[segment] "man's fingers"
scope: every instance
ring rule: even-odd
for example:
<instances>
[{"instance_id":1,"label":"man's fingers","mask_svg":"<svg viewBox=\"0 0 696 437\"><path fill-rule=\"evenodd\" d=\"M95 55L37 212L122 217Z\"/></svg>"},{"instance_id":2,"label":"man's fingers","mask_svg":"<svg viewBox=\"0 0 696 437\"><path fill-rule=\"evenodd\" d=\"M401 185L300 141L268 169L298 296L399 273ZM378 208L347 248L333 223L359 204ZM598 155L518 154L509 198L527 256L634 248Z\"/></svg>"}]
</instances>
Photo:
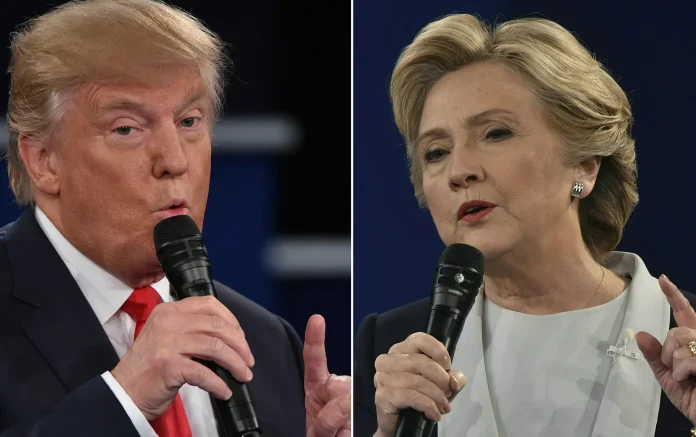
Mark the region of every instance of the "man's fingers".
<instances>
[{"instance_id":1,"label":"man's fingers","mask_svg":"<svg viewBox=\"0 0 696 437\"><path fill-rule=\"evenodd\" d=\"M186 326L181 328L183 333L190 333L195 335L201 333L221 339L227 345L236 351L242 358L249 367L253 367L255 361L248 344L240 329L227 324L222 318L215 316L191 314Z\"/></svg>"},{"instance_id":2,"label":"man's fingers","mask_svg":"<svg viewBox=\"0 0 696 437\"><path fill-rule=\"evenodd\" d=\"M312 384L325 383L330 376L327 365L327 360L325 348L325 322L323 317L319 315L313 315L308 321L305 336L305 340L303 352L305 371L305 387Z\"/></svg>"},{"instance_id":3,"label":"man's fingers","mask_svg":"<svg viewBox=\"0 0 696 437\"><path fill-rule=\"evenodd\" d=\"M351 388L351 378L348 376L343 376L331 375L331 377L324 383L315 386L312 392L312 397L322 404L325 404L329 402L333 399L342 397L350 394Z\"/></svg>"},{"instance_id":4,"label":"man's fingers","mask_svg":"<svg viewBox=\"0 0 696 437\"><path fill-rule=\"evenodd\" d=\"M351 396L343 396L332 400L321 409L313 421L312 427L308 430L307 437L334 437L340 429L344 427L350 419L351 411Z\"/></svg>"},{"instance_id":5,"label":"man's fingers","mask_svg":"<svg viewBox=\"0 0 696 437\"><path fill-rule=\"evenodd\" d=\"M198 296L185 299L174 303L180 311L188 313L215 316L222 318L227 325L228 325L233 329L243 330L242 329L237 319L218 299L213 296ZM215 321L211 321L211 323L215 323Z\"/></svg>"},{"instance_id":6,"label":"man's fingers","mask_svg":"<svg viewBox=\"0 0 696 437\"><path fill-rule=\"evenodd\" d=\"M684 327L696 329L696 313L686 298L672 282L664 274L659 277L659 283L662 290L666 297L668 302L672 309L675 320L680 327Z\"/></svg>"},{"instance_id":7,"label":"man's fingers","mask_svg":"<svg viewBox=\"0 0 696 437\"><path fill-rule=\"evenodd\" d=\"M197 387L213 395L219 399L226 400L231 397L232 392L224 381L212 371L203 365L193 360L182 360L181 371L184 380L189 384Z\"/></svg>"},{"instance_id":8,"label":"man's fingers","mask_svg":"<svg viewBox=\"0 0 696 437\"><path fill-rule=\"evenodd\" d=\"M658 381L661 381L663 375L669 370L662 361L661 357L662 347L659 341L655 337L648 333L640 331L636 335L636 341L638 346L654 373Z\"/></svg>"}]
</instances>

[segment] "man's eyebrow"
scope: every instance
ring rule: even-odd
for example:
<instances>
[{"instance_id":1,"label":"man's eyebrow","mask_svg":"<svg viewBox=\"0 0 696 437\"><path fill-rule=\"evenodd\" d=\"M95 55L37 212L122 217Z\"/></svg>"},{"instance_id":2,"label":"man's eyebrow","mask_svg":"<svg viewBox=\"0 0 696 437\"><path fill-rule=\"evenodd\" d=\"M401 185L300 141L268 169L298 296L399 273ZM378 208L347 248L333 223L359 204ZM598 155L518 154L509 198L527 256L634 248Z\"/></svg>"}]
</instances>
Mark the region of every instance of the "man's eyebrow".
<instances>
[{"instance_id":1,"label":"man's eyebrow","mask_svg":"<svg viewBox=\"0 0 696 437\"><path fill-rule=\"evenodd\" d=\"M145 102L140 100L126 97L122 97L111 100L97 108L97 113L100 115L116 110L125 110L132 111L144 116L152 115L153 111ZM198 101L207 98L208 94L204 88L199 87L195 88L192 88L186 95L182 103L177 108L177 114L183 111L189 106Z\"/></svg>"}]
</instances>

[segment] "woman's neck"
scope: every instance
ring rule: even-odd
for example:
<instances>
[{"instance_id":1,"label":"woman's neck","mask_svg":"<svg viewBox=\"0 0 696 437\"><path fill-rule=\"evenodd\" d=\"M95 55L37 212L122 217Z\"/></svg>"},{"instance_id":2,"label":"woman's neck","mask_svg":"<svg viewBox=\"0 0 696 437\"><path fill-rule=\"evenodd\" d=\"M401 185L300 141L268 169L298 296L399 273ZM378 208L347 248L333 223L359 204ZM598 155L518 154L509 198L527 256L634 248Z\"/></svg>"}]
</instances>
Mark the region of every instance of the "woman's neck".
<instances>
[{"instance_id":1,"label":"woman's neck","mask_svg":"<svg viewBox=\"0 0 696 437\"><path fill-rule=\"evenodd\" d=\"M558 239L547 243L545 247L537 247L506 254L496 259L486 261L485 290L486 297L503 308L529 314L552 314L597 306L608 302L620 294L627 286L629 281L604 268L594 259L580 238L580 242L562 241Z\"/></svg>"}]
</instances>

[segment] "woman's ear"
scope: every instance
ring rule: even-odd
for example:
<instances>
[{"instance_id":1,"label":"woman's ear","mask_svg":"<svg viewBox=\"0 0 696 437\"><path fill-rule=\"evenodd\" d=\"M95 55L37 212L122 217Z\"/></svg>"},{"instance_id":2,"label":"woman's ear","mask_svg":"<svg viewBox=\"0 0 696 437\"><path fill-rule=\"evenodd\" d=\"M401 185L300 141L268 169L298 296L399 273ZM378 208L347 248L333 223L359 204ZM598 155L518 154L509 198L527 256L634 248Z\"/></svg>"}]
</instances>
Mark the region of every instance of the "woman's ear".
<instances>
[{"instance_id":1,"label":"woman's ear","mask_svg":"<svg viewBox=\"0 0 696 437\"><path fill-rule=\"evenodd\" d=\"M582 193L579 197L583 198L589 195L593 190L599 171L601 164L601 157L594 157L583 161L576 166L575 173L575 178L574 182L583 184L583 189Z\"/></svg>"}]
</instances>

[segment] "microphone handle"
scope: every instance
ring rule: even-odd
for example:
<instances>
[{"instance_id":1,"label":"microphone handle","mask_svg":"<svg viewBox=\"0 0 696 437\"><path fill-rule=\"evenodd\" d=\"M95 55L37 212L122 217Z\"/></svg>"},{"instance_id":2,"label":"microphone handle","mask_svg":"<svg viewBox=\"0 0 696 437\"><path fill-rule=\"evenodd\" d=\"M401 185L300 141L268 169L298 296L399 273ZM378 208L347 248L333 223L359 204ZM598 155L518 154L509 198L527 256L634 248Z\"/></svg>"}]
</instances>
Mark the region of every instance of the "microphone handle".
<instances>
[{"instance_id":1,"label":"microphone handle","mask_svg":"<svg viewBox=\"0 0 696 437\"><path fill-rule=\"evenodd\" d=\"M437 305L432 309L426 332L444 344L448 351L450 358L454 356L456 345L462 330L465 318L467 315L455 308ZM407 408L400 412L396 430L395 437L430 437L434 428L435 422L427 418L424 413L412 408Z\"/></svg>"},{"instance_id":2,"label":"microphone handle","mask_svg":"<svg viewBox=\"0 0 696 437\"><path fill-rule=\"evenodd\" d=\"M246 384L237 381L228 370L211 361L194 358L194 360L206 366L225 382L232 392L232 397L226 401L213 397L216 415L226 437L261 437L261 431L252 401ZM198 283L179 292L173 290L179 299L195 296L213 296L217 298L217 294L212 283L206 281Z\"/></svg>"}]
</instances>

